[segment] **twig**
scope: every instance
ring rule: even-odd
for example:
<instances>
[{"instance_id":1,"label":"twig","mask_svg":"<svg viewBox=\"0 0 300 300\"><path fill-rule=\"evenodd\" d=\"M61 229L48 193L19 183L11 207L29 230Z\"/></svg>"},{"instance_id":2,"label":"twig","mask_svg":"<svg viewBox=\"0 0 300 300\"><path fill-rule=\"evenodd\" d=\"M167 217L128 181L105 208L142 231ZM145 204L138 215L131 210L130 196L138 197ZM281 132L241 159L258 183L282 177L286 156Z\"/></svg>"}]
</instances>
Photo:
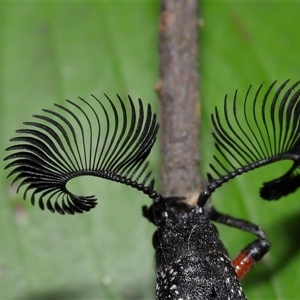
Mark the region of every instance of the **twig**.
<instances>
[{"instance_id":1,"label":"twig","mask_svg":"<svg viewBox=\"0 0 300 300\"><path fill-rule=\"evenodd\" d=\"M162 130L162 166L161 170L162 186L162 194L166 196L186 196L188 201L193 201L199 193L200 187L200 177L199 173L200 161L200 146L199 141L200 119L199 89L198 58L199 11L198 4L198 0L188 1L178 1L162 0L161 5L160 28L160 80L157 85L157 89L161 102Z\"/></svg>"}]
</instances>

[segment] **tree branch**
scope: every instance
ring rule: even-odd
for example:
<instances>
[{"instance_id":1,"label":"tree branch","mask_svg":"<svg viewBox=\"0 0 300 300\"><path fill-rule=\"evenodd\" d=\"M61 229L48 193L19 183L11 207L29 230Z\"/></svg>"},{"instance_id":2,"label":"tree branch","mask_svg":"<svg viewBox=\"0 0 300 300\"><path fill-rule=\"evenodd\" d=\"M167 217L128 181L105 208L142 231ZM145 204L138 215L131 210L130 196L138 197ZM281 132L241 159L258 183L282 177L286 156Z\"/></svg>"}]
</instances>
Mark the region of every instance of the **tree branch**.
<instances>
[{"instance_id":1,"label":"tree branch","mask_svg":"<svg viewBox=\"0 0 300 300\"><path fill-rule=\"evenodd\" d=\"M186 196L188 201L197 198L200 188L200 177L199 173L200 161L200 145L199 141L200 119L199 89L198 56L199 15L198 0L186 1L178 1L162 0L161 5L160 28L160 80L157 86L157 90L161 103L162 129L162 166L161 170L162 186L162 194L166 196Z\"/></svg>"}]
</instances>

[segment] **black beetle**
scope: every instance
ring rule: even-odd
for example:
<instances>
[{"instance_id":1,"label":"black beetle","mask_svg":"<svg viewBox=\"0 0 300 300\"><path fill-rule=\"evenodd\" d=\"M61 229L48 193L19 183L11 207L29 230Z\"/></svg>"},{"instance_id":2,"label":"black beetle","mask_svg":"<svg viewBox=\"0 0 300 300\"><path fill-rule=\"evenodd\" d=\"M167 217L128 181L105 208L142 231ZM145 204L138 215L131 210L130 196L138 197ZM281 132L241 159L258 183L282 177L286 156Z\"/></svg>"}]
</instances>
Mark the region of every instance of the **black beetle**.
<instances>
[{"instance_id":1,"label":"black beetle","mask_svg":"<svg viewBox=\"0 0 300 300\"><path fill-rule=\"evenodd\" d=\"M296 190L299 186L298 173L299 162L300 118L298 81L283 92L288 80L275 91L274 96L270 96L276 82L269 87L261 99L261 84L253 100L248 100L249 89L243 103L243 115L237 115L237 91L235 95L232 110L228 108L226 97L222 114L217 108L212 116L214 130L212 133L219 156L214 156L215 163L210 166L215 175L208 173L208 184L200 193L197 206L191 207L184 203L184 197L174 195L164 197L154 190L154 178L146 160L154 144L159 126L150 105L145 106L139 98L137 110L129 96L127 104L117 95L117 105L105 95L106 102L102 102L93 96L94 100L98 107L81 98L79 104L68 100L74 110L57 104L59 112L46 109L42 110L47 114L33 116L40 122L24 122L30 127L16 131L20 135L10 140L16 143L5 150L14 152L4 159L12 161L5 168L13 168L8 176L16 175L13 182L21 180L19 188L25 184L24 200L29 192L32 204L34 204L37 196L40 209L46 208L53 212L74 214L88 211L97 205L95 196L80 196L72 194L66 187L67 182L72 178L84 175L95 176L125 184L141 191L153 200L151 207L143 207L143 216L158 227L152 240L156 251L156 270L157 274L156 299L246 299L241 287L240 280L245 274L269 249L270 245L263 230L250 222L219 213L208 201L212 193L224 183L236 176L279 160L289 159L294 161L292 168L280 178L264 183L260 191L262 197L269 200L278 199ZM253 233L258 238L244 248L239 256L232 263L212 221L226 224Z\"/></svg>"}]
</instances>

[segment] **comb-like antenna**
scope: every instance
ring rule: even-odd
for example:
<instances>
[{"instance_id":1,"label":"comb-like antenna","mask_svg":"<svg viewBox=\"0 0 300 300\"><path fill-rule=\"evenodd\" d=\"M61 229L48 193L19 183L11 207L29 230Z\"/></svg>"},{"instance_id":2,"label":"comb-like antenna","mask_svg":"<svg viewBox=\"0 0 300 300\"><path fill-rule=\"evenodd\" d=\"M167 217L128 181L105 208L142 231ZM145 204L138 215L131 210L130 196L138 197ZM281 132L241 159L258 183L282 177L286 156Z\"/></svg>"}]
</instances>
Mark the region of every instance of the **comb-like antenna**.
<instances>
[{"instance_id":1,"label":"comb-like antenna","mask_svg":"<svg viewBox=\"0 0 300 300\"><path fill-rule=\"evenodd\" d=\"M24 122L29 128L17 130L18 136L10 140L17 143L6 150L15 152L4 159L12 161L5 168L13 168L8 177L16 175L12 183L20 180L17 193L21 186L27 186L23 197L26 198L29 191L32 190L31 201L34 206L37 196L39 205L42 210L46 207L52 212L75 214L88 211L97 205L95 196L78 196L67 190L66 185L69 180L78 176L89 175L99 177L128 185L141 191L157 202L161 197L154 189L154 179L151 172L148 168L149 163L145 161L149 154L155 141L159 126L156 120L156 114L152 112L150 104L146 107L139 98L137 109L134 105L132 99L128 96L129 101L127 107L121 98L117 95L117 106L113 103L111 99L105 95L106 101L100 102L94 95L91 103L81 98L78 103L67 100L72 107L68 108L58 104L54 104L59 110L55 111L43 109L46 114L33 116L39 122Z\"/></svg>"},{"instance_id":2,"label":"comb-like antenna","mask_svg":"<svg viewBox=\"0 0 300 300\"><path fill-rule=\"evenodd\" d=\"M250 99L249 94L251 89L250 85L243 102L238 102L236 90L232 106L227 105L227 95L225 98L223 111L219 114L219 110L215 107L215 112L211 117L214 128L212 134L215 140L215 145L219 155L214 157L215 163L210 165L216 177L209 173L207 174L209 182L208 186L202 191L199 197L198 204L202 206L213 192L224 183L237 176L265 165L281 160L291 160L295 163L288 172L279 178L263 184L260 193L262 197L268 200L278 199L283 196L293 192L300 186L300 111L300 80L286 88L289 79L279 86L277 90L273 91L276 81L272 83L264 94L261 92L263 85L258 88L253 99ZM242 109L237 108L243 105Z\"/></svg>"}]
</instances>

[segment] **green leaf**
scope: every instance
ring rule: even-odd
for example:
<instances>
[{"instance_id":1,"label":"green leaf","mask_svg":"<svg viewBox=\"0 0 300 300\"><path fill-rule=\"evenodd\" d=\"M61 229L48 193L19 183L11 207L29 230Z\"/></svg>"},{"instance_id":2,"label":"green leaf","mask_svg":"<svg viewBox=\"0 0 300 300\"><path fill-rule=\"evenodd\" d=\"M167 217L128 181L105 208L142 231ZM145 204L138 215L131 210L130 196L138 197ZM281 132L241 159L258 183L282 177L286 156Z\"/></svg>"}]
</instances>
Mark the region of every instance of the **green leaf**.
<instances>
[{"instance_id":1,"label":"green leaf","mask_svg":"<svg viewBox=\"0 0 300 300\"><path fill-rule=\"evenodd\" d=\"M297 25L299 23L297 13L300 7L299 3L275 2L262 2L252 3L240 2L208 3L204 2L202 12L201 44L202 48L200 62L202 74L201 90L202 98L202 151L203 162L202 169L203 173L209 170L208 163L212 162L211 150L213 146L213 141L209 132L211 128L210 115L216 105L222 110L222 104L225 94L228 94L228 104L233 103L234 91L238 88L238 100L244 101L244 96L251 83L255 91L263 81L267 86L276 79L281 83L290 78L292 82L299 80L300 70L298 50L300 46L300 42ZM294 279L299 278L300 250L298 229L299 225L299 192L294 194L279 201L270 202L261 200L258 192L263 182L281 176L291 163L285 162L260 169L238 177L226 184L215 193L212 198L213 202L219 210L255 223L264 229L272 244L270 252L242 282L245 293L249 299L299 299L299 294L297 283ZM219 226L221 238L229 250L231 256L235 255L248 243L254 240L254 236L223 226Z\"/></svg>"},{"instance_id":2,"label":"green leaf","mask_svg":"<svg viewBox=\"0 0 300 300\"><path fill-rule=\"evenodd\" d=\"M1 154L5 156L4 149L10 144L8 140L15 135L14 130L24 127L21 122L33 120L31 115L41 113L41 108L54 109L53 102L66 105L65 98L75 100L79 96L89 100L91 93L102 99L104 92L114 98L117 92L125 98L129 93L135 101L139 96L146 102L156 102L154 87L157 76L158 65L157 52L157 24L158 6L152 3L0 3L1 17L0 24L1 36L1 139L3 143ZM109 183L104 180L85 178L72 183L84 195L95 194L99 201L98 207L89 213L73 216L62 216L39 210L38 206L32 207L29 201L23 202L21 194L16 195L15 186L9 187L10 181L5 179L8 172L1 172L1 188L0 218L2 233L0 244L2 253L0 260L0 298L23 299L150 299L154 296L155 274L153 267L154 252L151 241L154 227L141 216L141 205L152 203L146 196L125 186ZM155 165L158 148L150 159Z\"/></svg>"},{"instance_id":3,"label":"green leaf","mask_svg":"<svg viewBox=\"0 0 300 300\"><path fill-rule=\"evenodd\" d=\"M159 2L116 2L43 3L0 3L0 114L2 146L0 150L3 157L15 130L23 127L22 122L32 120L31 115L40 112L42 108L54 109L53 103L65 104L65 97L74 101L78 95L88 100L91 93L100 98L104 92L113 97L117 92L124 98L128 93L136 100L139 96L146 102L150 102L158 111L158 103L154 88L158 75L158 22ZM44 211L22 199L22 194L15 194L15 186L10 187L10 181L6 179L7 171L1 171L0 225L2 232L0 243L0 298L21 299L154 299L155 277L151 239L154 227L141 216L141 206L151 203L147 197L129 188L97 179L83 178L73 183L74 188L81 190L82 194L95 194L99 200L97 208L87 214L72 216L62 216ZM299 64L298 3L280 3L260 2L254 3L204 2L201 7L201 55L200 59L202 106L202 152L203 161L202 174L208 170L207 166L211 159L212 139L209 132L211 128L209 117L215 105L222 105L224 96L227 92L231 97L237 87L243 95L250 83L257 86L263 81L269 83L276 79L280 81L290 78L299 79ZM295 279L299 277L300 253L298 228L299 204L296 195L275 203L264 202L258 198L258 188L265 179L269 179L269 173L280 174L281 164L271 169L266 168L241 177L227 184L214 194L213 200L218 209L254 222L264 228L272 243L272 250L243 282L244 289L249 299L298 299L298 289ZM233 256L254 237L227 227L220 227L221 237ZM159 176L159 150L157 145L149 160Z\"/></svg>"}]
</instances>

